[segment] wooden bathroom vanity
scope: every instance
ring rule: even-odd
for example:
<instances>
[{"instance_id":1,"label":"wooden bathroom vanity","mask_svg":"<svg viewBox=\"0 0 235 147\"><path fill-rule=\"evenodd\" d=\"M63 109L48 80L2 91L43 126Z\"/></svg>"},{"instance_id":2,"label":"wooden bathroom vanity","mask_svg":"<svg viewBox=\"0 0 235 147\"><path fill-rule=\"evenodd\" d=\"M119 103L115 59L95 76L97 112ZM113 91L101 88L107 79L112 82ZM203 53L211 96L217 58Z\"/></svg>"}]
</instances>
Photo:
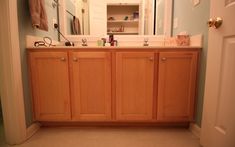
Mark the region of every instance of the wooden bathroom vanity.
<instances>
[{"instance_id":1,"label":"wooden bathroom vanity","mask_svg":"<svg viewBox=\"0 0 235 147\"><path fill-rule=\"evenodd\" d=\"M62 48L27 48L30 79L33 99L34 119L40 122L74 122L78 123L83 122L134 123L172 123L179 122L188 123L194 120L195 101L196 95L199 57L201 48L185 47L171 47L167 48L147 47L106 47Z\"/></svg>"}]
</instances>

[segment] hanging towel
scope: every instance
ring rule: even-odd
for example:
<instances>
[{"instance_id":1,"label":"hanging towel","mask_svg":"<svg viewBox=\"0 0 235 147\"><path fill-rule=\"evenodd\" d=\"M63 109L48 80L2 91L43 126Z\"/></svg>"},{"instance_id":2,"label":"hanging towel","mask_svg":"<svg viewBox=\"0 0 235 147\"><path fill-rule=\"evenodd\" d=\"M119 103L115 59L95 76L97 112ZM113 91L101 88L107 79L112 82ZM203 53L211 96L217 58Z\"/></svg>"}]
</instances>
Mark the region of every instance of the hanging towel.
<instances>
[{"instance_id":1,"label":"hanging towel","mask_svg":"<svg viewBox=\"0 0 235 147\"><path fill-rule=\"evenodd\" d=\"M29 5L31 17L31 19L33 27L35 27L42 30L47 31L48 31L48 23L47 16L45 8L45 4L44 0L29 0Z\"/></svg>"},{"instance_id":2,"label":"hanging towel","mask_svg":"<svg viewBox=\"0 0 235 147\"><path fill-rule=\"evenodd\" d=\"M78 18L74 16L72 22L72 31L73 35L81 35L81 33L80 22Z\"/></svg>"}]
</instances>

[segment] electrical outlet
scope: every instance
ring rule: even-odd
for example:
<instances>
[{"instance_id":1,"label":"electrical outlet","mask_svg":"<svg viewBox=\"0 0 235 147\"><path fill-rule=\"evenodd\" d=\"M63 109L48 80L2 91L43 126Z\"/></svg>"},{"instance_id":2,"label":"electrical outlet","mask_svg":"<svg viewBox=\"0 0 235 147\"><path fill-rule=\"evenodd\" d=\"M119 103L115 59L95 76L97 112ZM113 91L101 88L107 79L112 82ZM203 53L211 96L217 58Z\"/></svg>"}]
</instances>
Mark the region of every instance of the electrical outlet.
<instances>
[{"instance_id":1,"label":"electrical outlet","mask_svg":"<svg viewBox=\"0 0 235 147\"><path fill-rule=\"evenodd\" d=\"M53 18L52 21L52 26L55 30L56 29L55 26L56 23L58 26L57 19Z\"/></svg>"}]
</instances>

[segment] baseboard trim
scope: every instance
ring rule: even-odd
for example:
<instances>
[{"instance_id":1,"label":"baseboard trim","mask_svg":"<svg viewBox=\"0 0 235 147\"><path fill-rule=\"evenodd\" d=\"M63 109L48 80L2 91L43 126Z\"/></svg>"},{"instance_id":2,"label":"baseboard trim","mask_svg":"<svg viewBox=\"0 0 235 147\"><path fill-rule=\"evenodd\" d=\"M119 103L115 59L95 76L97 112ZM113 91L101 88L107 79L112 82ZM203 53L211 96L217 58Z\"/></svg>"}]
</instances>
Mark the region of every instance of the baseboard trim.
<instances>
[{"instance_id":1,"label":"baseboard trim","mask_svg":"<svg viewBox=\"0 0 235 147\"><path fill-rule=\"evenodd\" d=\"M201 133L201 129L198 125L194 123L190 123L190 125L189 129L193 134L199 138L200 138Z\"/></svg>"},{"instance_id":2,"label":"baseboard trim","mask_svg":"<svg viewBox=\"0 0 235 147\"><path fill-rule=\"evenodd\" d=\"M26 135L28 136L26 136L28 140L30 138L40 129L41 125L40 123L35 123L33 124L29 127L28 127L26 132L27 134Z\"/></svg>"}]
</instances>

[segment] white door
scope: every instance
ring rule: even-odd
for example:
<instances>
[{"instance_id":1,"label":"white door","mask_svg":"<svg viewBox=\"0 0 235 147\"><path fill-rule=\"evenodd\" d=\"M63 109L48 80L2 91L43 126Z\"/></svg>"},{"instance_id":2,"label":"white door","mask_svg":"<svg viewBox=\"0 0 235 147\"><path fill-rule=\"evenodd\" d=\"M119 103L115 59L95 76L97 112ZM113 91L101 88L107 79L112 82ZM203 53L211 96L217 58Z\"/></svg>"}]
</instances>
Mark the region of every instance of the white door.
<instances>
[{"instance_id":1,"label":"white door","mask_svg":"<svg viewBox=\"0 0 235 147\"><path fill-rule=\"evenodd\" d=\"M101 1L97 0L89 0L89 11L90 21L89 19L90 27L90 35L99 36L103 36L107 35L107 6L106 2Z\"/></svg>"},{"instance_id":2,"label":"white door","mask_svg":"<svg viewBox=\"0 0 235 147\"><path fill-rule=\"evenodd\" d=\"M235 147L235 18L235 0L211 0L211 18L221 17L223 19L223 23L221 27L217 29L210 28L209 33L209 45L208 50L207 69L206 80L205 95L203 117L202 125L201 144L205 147Z\"/></svg>"}]
</instances>

